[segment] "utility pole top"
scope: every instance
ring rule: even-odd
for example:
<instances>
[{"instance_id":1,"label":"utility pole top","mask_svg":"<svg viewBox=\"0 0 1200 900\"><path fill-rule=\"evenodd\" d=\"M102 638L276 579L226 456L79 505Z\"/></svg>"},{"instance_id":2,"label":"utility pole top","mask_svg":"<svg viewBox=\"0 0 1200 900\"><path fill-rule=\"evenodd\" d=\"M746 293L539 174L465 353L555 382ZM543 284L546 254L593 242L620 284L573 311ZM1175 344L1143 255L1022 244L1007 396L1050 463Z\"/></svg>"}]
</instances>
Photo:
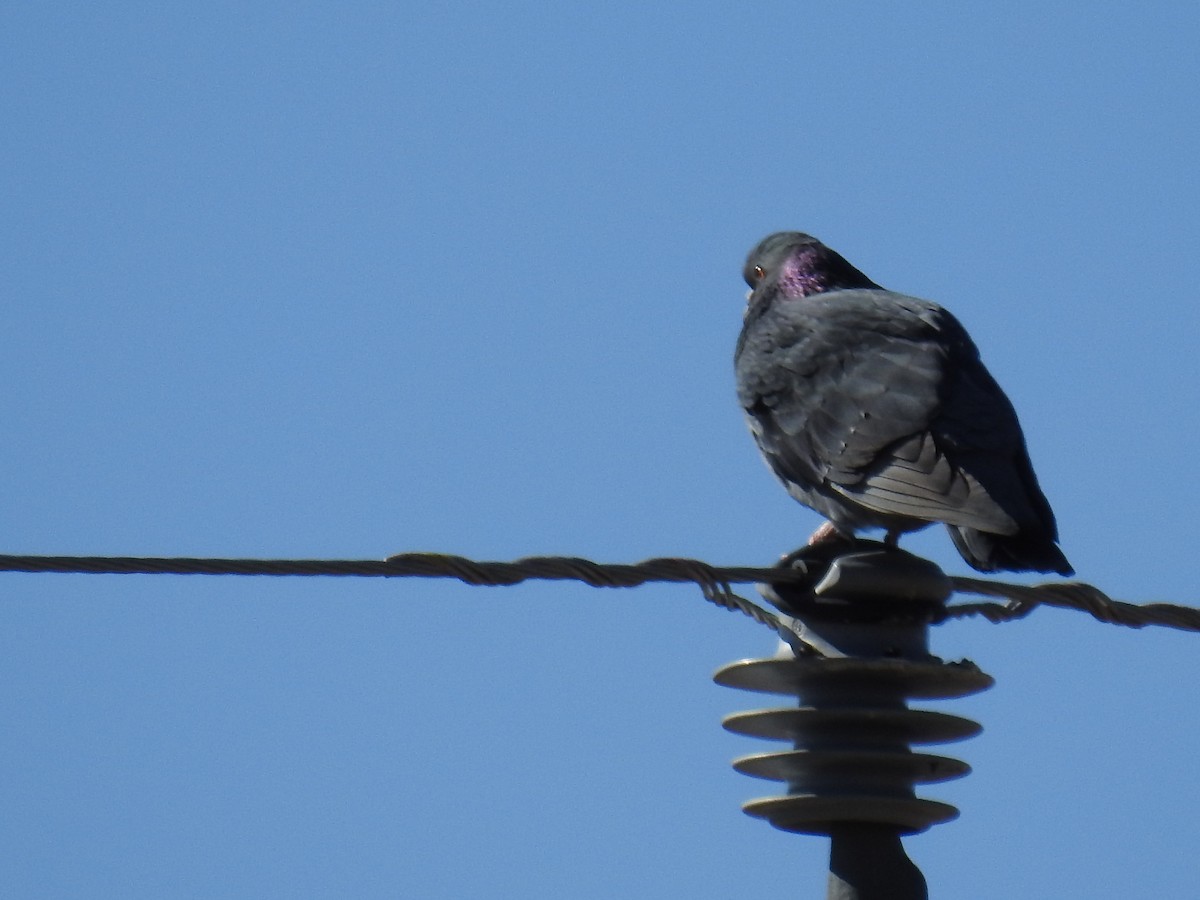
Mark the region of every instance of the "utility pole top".
<instances>
[{"instance_id":1,"label":"utility pole top","mask_svg":"<svg viewBox=\"0 0 1200 900\"><path fill-rule=\"evenodd\" d=\"M829 898L839 900L924 900L928 896L923 877L904 852L900 838L954 819L959 812L947 803L916 797L915 786L951 780L969 774L969 765L950 757L912 751L912 744L935 744L967 738L980 732L977 723L947 713L908 709L909 699L947 699L969 695L990 687L993 680L970 662L947 663L928 653L928 630L951 594L949 581L937 566L909 553L860 541L855 552L833 555L827 547L807 548L784 559L781 566L801 562L814 576L806 585L763 587L763 595L793 622L795 637L775 658L744 660L723 667L713 676L720 685L796 698L796 705L736 713L723 720L728 731L791 743L791 750L752 754L733 761L735 769L748 775L787 783L786 795L749 800L744 811L785 831L831 836Z\"/></svg>"}]
</instances>

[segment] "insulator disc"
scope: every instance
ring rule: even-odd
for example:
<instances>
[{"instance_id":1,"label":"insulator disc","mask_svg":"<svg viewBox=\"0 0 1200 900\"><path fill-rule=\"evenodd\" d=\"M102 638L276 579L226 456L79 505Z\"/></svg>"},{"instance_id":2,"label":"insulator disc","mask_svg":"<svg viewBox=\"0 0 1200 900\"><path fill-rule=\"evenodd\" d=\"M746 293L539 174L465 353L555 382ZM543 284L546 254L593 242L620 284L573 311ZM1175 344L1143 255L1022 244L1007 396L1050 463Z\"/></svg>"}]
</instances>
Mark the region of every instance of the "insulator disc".
<instances>
[{"instance_id":1,"label":"insulator disc","mask_svg":"<svg viewBox=\"0 0 1200 900\"><path fill-rule=\"evenodd\" d=\"M765 819L775 827L785 831L826 836L833 826L840 822L877 823L899 826L907 834L922 832L935 825L950 821L959 816L956 808L944 803L916 798L899 798L868 796L821 797L796 795L752 800L743 805L743 810L749 815Z\"/></svg>"},{"instance_id":2,"label":"insulator disc","mask_svg":"<svg viewBox=\"0 0 1200 900\"><path fill-rule=\"evenodd\" d=\"M994 680L971 663L920 662L898 659L831 658L793 659L784 658L743 660L723 667L715 673L714 680L720 685L752 691L799 696L836 694L869 705L874 697L933 699L945 699L966 696L990 687Z\"/></svg>"},{"instance_id":3,"label":"insulator disc","mask_svg":"<svg viewBox=\"0 0 1200 900\"><path fill-rule=\"evenodd\" d=\"M721 724L732 733L769 739L788 740L808 748L831 745L842 746L869 746L894 743L931 744L952 742L973 737L980 733L981 727L971 720L941 712L903 709L862 709L858 708L820 709L808 707L788 707L739 712L727 716Z\"/></svg>"},{"instance_id":4,"label":"insulator disc","mask_svg":"<svg viewBox=\"0 0 1200 900\"><path fill-rule=\"evenodd\" d=\"M754 754L738 758L733 763L734 769L750 776L787 782L793 792L814 793L820 790L841 791L858 784L861 790L875 789L911 795L914 784L944 782L970 774L970 767L962 761L938 755L904 752L875 752L815 750L799 750L782 752Z\"/></svg>"}]
</instances>

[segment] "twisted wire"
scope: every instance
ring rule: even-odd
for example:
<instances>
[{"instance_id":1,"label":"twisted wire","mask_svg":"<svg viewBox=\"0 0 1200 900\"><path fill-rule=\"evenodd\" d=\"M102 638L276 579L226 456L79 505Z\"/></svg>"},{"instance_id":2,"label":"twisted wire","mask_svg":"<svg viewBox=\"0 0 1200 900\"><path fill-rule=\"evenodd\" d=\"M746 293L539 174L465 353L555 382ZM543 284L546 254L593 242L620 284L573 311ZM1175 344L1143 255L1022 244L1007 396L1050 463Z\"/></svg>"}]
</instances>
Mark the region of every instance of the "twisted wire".
<instances>
[{"instance_id":1,"label":"twisted wire","mask_svg":"<svg viewBox=\"0 0 1200 900\"><path fill-rule=\"evenodd\" d=\"M1136 604L1112 599L1094 586L1081 582L1046 583L1035 585L1021 585L953 575L950 580L956 592L1004 598L1009 602L1002 604L983 603L955 605L947 608L948 618L979 613L992 622L1009 621L1024 617L1041 605L1084 612L1101 622L1135 628L1155 625L1190 631L1200 631L1200 609L1165 603Z\"/></svg>"},{"instance_id":2,"label":"twisted wire","mask_svg":"<svg viewBox=\"0 0 1200 900\"><path fill-rule=\"evenodd\" d=\"M698 560L683 558L655 558L632 564L602 564L576 557L530 557L511 562L478 561L451 554L414 552L395 555L384 560L199 558L193 557L108 557L0 555L0 572L100 574L141 574L454 578L474 586L511 586L527 580L574 580L596 587L625 588L656 582L697 584L706 600L726 609L737 611L774 630L786 628L774 614L731 590L731 583L799 583L805 580L804 571L747 567L715 567Z\"/></svg>"},{"instance_id":3,"label":"twisted wire","mask_svg":"<svg viewBox=\"0 0 1200 900\"><path fill-rule=\"evenodd\" d=\"M575 557L529 557L510 562L475 561L461 556L437 553L404 553L381 560L258 559L172 557L109 557L0 555L0 572L108 574L145 574L455 578L469 585L510 586L529 580L576 580L594 587L625 588L656 582L697 584L706 599L723 608L740 612L777 631L788 628L776 615L731 590L734 583L802 584L809 580L809 573L801 567L718 567L695 559L664 557L631 564L603 564ZM1024 585L953 575L950 580L955 592L1003 599L1005 603L983 602L959 603L945 607L941 620L977 615L995 623L1023 618L1042 605L1084 612L1101 622L1135 628L1151 625L1200 632L1200 609L1168 603L1135 604L1112 599L1097 588L1080 581Z\"/></svg>"}]
</instances>

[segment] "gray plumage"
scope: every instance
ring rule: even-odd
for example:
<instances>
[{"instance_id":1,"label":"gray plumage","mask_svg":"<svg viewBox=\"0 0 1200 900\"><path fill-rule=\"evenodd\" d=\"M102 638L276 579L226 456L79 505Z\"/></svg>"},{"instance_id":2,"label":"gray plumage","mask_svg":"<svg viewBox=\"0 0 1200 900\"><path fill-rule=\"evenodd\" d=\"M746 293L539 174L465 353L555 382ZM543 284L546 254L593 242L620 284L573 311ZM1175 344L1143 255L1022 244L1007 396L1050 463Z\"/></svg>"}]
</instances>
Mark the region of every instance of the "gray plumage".
<instances>
[{"instance_id":1,"label":"gray plumage","mask_svg":"<svg viewBox=\"0 0 1200 900\"><path fill-rule=\"evenodd\" d=\"M1058 546L1054 515L1036 480L1014 408L981 361L972 339L952 315L934 303L884 290L830 249L808 235L790 232L768 236L749 254L744 275L752 290L735 356L739 400L765 460L794 498L823 515L844 535L869 526L886 528L889 541L934 522L944 522L961 556L975 569L1073 573Z\"/></svg>"}]
</instances>

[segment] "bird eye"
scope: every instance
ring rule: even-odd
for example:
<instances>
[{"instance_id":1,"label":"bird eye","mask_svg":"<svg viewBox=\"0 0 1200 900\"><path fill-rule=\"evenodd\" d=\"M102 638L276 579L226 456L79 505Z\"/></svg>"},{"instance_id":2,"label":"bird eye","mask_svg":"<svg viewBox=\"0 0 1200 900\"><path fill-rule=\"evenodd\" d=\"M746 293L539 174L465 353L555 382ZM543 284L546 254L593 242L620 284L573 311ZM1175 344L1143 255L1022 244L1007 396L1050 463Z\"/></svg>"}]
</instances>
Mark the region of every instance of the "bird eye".
<instances>
[{"instance_id":1,"label":"bird eye","mask_svg":"<svg viewBox=\"0 0 1200 900\"><path fill-rule=\"evenodd\" d=\"M760 265L753 266L753 274L756 281L760 280L764 277L766 273L764 268Z\"/></svg>"}]
</instances>

